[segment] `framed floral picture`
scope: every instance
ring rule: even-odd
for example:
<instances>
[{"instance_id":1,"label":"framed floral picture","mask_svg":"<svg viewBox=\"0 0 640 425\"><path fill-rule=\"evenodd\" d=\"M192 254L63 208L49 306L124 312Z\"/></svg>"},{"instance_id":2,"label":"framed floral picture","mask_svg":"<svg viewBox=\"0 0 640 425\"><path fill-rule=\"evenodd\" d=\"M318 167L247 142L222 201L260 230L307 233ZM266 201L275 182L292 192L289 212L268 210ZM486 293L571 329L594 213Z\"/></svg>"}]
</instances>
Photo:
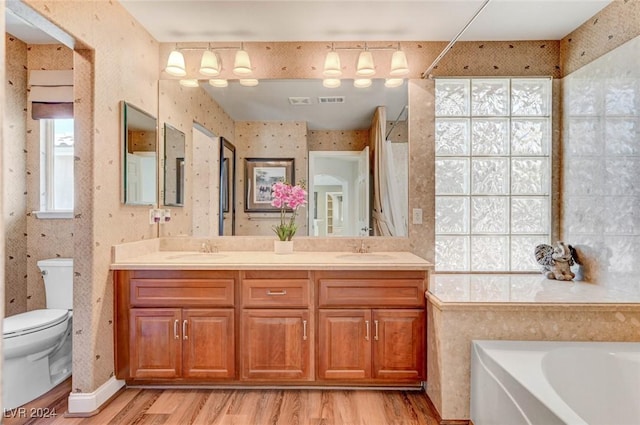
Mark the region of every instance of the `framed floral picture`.
<instances>
[{"instance_id":1,"label":"framed floral picture","mask_svg":"<svg viewBox=\"0 0 640 425\"><path fill-rule=\"evenodd\" d=\"M294 182L294 158L245 158L245 212L277 212L281 209L271 206L272 196L272 187L274 183L281 181L290 183Z\"/></svg>"}]
</instances>

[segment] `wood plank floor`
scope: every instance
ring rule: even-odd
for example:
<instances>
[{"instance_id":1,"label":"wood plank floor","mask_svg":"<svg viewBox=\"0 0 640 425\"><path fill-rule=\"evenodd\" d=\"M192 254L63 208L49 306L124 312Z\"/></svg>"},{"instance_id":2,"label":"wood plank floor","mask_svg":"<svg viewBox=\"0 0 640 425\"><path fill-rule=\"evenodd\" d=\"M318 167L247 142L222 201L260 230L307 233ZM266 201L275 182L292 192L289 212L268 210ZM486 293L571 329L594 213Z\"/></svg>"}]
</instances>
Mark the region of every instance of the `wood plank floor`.
<instances>
[{"instance_id":1,"label":"wood plank floor","mask_svg":"<svg viewBox=\"0 0 640 425\"><path fill-rule=\"evenodd\" d=\"M323 390L263 390L235 389L221 390L199 389L145 389L129 388L123 391L96 415L88 418L64 418L71 382L67 381L42 398L25 405L27 417L31 408L44 408L55 409L56 416L46 418L42 417L10 418L5 412L4 425L178 425L409 425L438 425L437 415L432 410L424 392L420 391Z\"/></svg>"}]
</instances>

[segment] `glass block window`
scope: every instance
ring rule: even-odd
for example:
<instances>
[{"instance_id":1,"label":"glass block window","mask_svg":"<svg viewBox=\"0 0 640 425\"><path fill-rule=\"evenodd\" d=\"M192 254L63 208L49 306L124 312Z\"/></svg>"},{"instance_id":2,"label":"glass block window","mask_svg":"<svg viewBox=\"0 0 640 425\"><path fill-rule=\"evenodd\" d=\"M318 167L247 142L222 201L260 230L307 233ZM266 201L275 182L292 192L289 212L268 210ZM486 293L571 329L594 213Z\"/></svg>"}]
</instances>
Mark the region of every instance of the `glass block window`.
<instances>
[{"instance_id":1,"label":"glass block window","mask_svg":"<svg viewBox=\"0 0 640 425\"><path fill-rule=\"evenodd\" d=\"M551 132L551 80L547 78L481 78L477 79L436 79L436 135L435 139L436 161L436 271L487 272L535 271L540 269L533 257L536 244L550 242Z\"/></svg>"}]
</instances>

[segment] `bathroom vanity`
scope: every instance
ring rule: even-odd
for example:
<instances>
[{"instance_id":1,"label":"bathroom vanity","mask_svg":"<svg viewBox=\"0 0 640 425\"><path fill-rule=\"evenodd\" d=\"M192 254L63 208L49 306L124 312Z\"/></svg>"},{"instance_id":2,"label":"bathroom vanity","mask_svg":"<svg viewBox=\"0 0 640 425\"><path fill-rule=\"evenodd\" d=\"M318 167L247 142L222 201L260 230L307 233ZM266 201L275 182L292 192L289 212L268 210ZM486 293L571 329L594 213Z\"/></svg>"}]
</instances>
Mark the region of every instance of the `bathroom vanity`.
<instances>
[{"instance_id":1,"label":"bathroom vanity","mask_svg":"<svg viewBox=\"0 0 640 425\"><path fill-rule=\"evenodd\" d=\"M410 253L396 252L357 254L341 252L299 252L289 255L247 251L210 253L159 251L112 264L115 292L115 363L116 377L135 384L282 385L329 386L421 386L425 378L425 293L430 263Z\"/></svg>"}]
</instances>

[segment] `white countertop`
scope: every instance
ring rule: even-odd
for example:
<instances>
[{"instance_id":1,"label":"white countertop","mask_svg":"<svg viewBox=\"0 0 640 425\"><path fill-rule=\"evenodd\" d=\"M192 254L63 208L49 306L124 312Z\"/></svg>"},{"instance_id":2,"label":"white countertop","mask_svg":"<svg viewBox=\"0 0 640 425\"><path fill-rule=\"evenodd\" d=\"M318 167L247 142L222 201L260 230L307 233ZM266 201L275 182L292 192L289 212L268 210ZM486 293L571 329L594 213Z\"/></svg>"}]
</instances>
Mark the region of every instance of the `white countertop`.
<instances>
[{"instance_id":1,"label":"white countertop","mask_svg":"<svg viewBox=\"0 0 640 425\"><path fill-rule=\"evenodd\" d=\"M622 276L617 278L611 277L596 284L583 281L560 281L547 279L541 274L436 274L431 275L429 289L427 297L435 298L435 302L441 304L515 304L519 303L534 304L640 304L640 283L635 279L626 279Z\"/></svg>"},{"instance_id":2,"label":"white countertop","mask_svg":"<svg viewBox=\"0 0 640 425\"><path fill-rule=\"evenodd\" d=\"M163 269L170 270L174 269L187 270L247 270L251 269L274 270L296 270L305 269L328 270L427 270L432 268L432 264L411 252L382 252L362 253L340 252L295 252L291 254L280 255L266 251L223 251L208 254L195 251L155 251L136 256L116 257L111 265L111 270L140 270Z\"/></svg>"}]
</instances>

